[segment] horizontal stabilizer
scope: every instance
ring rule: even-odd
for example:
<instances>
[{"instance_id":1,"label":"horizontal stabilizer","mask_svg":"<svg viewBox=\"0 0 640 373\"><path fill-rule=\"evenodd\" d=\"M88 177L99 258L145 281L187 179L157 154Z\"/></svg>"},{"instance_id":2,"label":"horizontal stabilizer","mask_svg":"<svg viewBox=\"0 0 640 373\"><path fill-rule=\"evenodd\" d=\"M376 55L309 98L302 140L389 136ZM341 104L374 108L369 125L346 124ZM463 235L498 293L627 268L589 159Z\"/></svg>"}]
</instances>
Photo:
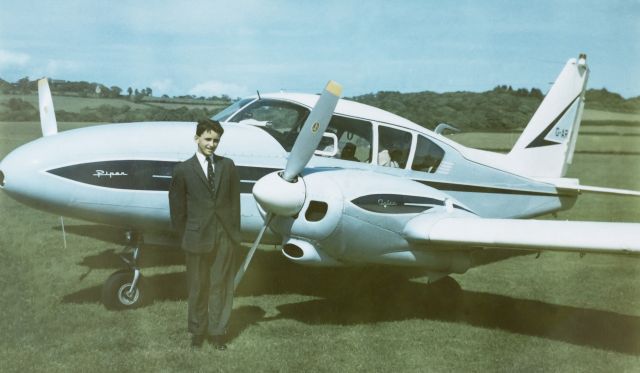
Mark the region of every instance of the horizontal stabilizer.
<instances>
[{"instance_id":1,"label":"horizontal stabilizer","mask_svg":"<svg viewBox=\"0 0 640 373\"><path fill-rule=\"evenodd\" d=\"M604 187L581 185L578 179L565 178L547 179L541 179L539 178L536 180L552 184L560 192L567 192L577 194L584 192L605 194L625 196L636 196L640 197L640 191Z\"/></svg>"},{"instance_id":2,"label":"horizontal stabilizer","mask_svg":"<svg viewBox=\"0 0 640 373\"><path fill-rule=\"evenodd\" d=\"M640 223L617 223L535 220L497 219L487 219L475 217L437 217L423 214L408 222L404 232L405 236L409 241L426 244L431 248L442 247L464 248L475 247L561 251L592 253L640 254Z\"/></svg>"},{"instance_id":3,"label":"horizontal stabilizer","mask_svg":"<svg viewBox=\"0 0 640 373\"><path fill-rule=\"evenodd\" d=\"M640 197L640 191L602 187L592 186L578 185L576 189L571 188L571 190L576 190L579 192L586 192L606 194L621 195L632 196L636 196ZM570 190L569 188L557 187L561 191L566 190Z\"/></svg>"}]
</instances>

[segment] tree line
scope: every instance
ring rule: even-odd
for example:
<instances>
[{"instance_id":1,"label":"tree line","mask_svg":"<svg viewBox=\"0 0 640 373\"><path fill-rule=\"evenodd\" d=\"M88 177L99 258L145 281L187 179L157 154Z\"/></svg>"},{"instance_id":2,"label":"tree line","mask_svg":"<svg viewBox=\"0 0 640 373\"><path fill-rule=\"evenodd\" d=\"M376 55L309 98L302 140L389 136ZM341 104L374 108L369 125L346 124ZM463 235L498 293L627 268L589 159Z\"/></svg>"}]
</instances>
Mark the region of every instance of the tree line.
<instances>
[{"instance_id":1,"label":"tree line","mask_svg":"<svg viewBox=\"0 0 640 373\"><path fill-rule=\"evenodd\" d=\"M152 89L148 87L141 89L129 87L125 90L117 86L108 87L104 84L82 81L68 81L51 79L49 85L52 92L59 95L86 97L113 98L119 98L126 97L135 101L141 101L143 97L151 97L153 94ZM30 80L27 76L13 83L0 79L0 92L7 95L26 94L31 94L37 91L37 80Z\"/></svg>"},{"instance_id":2,"label":"tree line","mask_svg":"<svg viewBox=\"0 0 640 373\"><path fill-rule=\"evenodd\" d=\"M545 96L540 89L513 88L506 85L500 85L489 91L479 93L473 92L457 92L437 93L428 91L411 93L384 91L351 97L349 99L380 108L404 117L428 128L433 128L438 124L444 122L465 130L495 130L499 131L519 129L525 126ZM110 105L109 100L97 107L85 107L74 112L56 111L57 118L62 121L95 122L122 122L180 120L192 121L204 117L210 117L233 101L227 96L209 98L188 96L153 98L151 88L138 89L128 88L125 94L119 87L107 87L98 83L55 81L50 85L54 94L82 97L122 98L145 103L183 103L187 105L177 108L167 108L160 105L150 105L146 108L133 108L127 105ZM586 108L599 110L629 113L640 113L640 96L628 99L602 88L588 90L586 94ZM19 97L13 97L0 104L0 121L38 121L39 116L37 107ZM33 94L37 93L37 82L24 78L12 84L0 79L0 92L6 95ZM193 107L193 100L198 100L198 107Z\"/></svg>"},{"instance_id":3,"label":"tree line","mask_svg":"<svg viewBox=\"0 0 640 373\"><path fill-rule=\"evenodd\" d=\"M150 106L144 109L138 108L133 109L127 105L116 106L105 104L97 107L85 107L76 112L72 112L64 110L56 110L56 117L58 121L104 123L108 122L118 123L148 121L196 121L203 118L212 116L220 111L221 105L214 105L210 108L200 106L192 107L183 106L176 108L167 108L156 106ZM4 106L5 110L0 110L0 121L39 121L39 110L32 104L20 98L11 98L0 106Z\"/></svg>"},{"instance_id":4,"label":"tree line","mask_svg":"<svg viewBox=\"0 0 640 373\"><path fill-rule=\"evenodd\" d=\"M148 87L142 88L129 87L125 90L117 86L108 87L101 83L82 81L70 81L54 79L50 79L49 84L52 93L57 95L68 96L110 98L128 98L133 100L139 102L146 98L154 97L152 88ZM7 95L32 94L37 92L37 80L30 80L29 77L24 77L13 83L4 80L0 78L0 93ZM203 100L208 99L202 96L198 97L194 95L173 96L174 99L186 99L190 100L197 99ZM208 98L214 100L218 99L230 100L230 96L223 95L219 97L212 96ZM165 94L155 99L155 101L160 101L172 98Z\"/></svg>"},{"instance_id":5,"label":"tree line","mask_svg":"<svg viewBox=\"0 0 640 373\"><path fill-rule=\"evenodd\" d=\"M511 130L523 128L527 123L544 98L543 94L540 89L534 88L528 90L523 88L515 89L509 86L496 86L493 90L480 93L472 92L453 92L441 93L429 92L405 93L384 91L352 97L352 100L377 107L404 117L414 122L431 129L441 123L447 123L455 126L463 130L475 129L490 130ZM611 92L604 89L591 89L586 92L585 107L589 109L627 113L640 113L640 96L626 100L619 94Z\"/></svg>"}]
</instances>

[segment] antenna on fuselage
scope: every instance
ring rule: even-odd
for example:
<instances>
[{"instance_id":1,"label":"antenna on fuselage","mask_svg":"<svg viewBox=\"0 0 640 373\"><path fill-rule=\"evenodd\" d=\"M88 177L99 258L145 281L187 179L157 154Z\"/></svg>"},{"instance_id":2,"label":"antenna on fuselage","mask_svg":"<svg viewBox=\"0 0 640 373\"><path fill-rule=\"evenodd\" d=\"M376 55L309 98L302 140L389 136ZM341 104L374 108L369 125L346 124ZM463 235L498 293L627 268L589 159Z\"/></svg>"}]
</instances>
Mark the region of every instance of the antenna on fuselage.
<instances>
[{"instance_id":1,"label":"antenna on fuselage","mask_svg":"<svg viewBox=\"0 0 640 373\"><path fill-rule=\"evenodd\" d=\"M442 133L446 130L449 130L453 132L460 132L460 129L454 126L450 125L446 123L439 123L434 130L435 133L440 134L444 134Z\"/></svg>"},{"instance_id":2,"label":"antenna on fuselage","mask_svg":"<svg viewBox=\"0 0 640 373\"><path fill-rule=\"evenodd\" d=\"M256 90L257 94L259 100L261 100L261 96L260 95L259 90Z\"/></svg>"}]
</instances>

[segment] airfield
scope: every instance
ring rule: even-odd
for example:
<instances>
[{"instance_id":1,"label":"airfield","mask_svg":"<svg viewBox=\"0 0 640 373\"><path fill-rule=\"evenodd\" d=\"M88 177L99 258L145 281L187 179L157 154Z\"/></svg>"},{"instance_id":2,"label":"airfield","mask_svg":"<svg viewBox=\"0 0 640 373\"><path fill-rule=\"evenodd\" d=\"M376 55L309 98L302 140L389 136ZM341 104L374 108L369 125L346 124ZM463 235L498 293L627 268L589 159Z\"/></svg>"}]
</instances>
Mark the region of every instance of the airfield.
<instances>
[{"instance_id":1,"label":"airfield","mask_svg":"<svg viewBox=\"0 0 640 373\"><path fill-rule=\"evenodd\" d=\"M137 310L121 312L107 311L100 301L102 283L113 272L124 267L117 255L121 249L122 231L65 218L67 249L64 245L59 217L24 207L0 192L0 282L2 290L0 329L0 370L61 372L80 371L423 371L639 371L640 362L640 257L551 253L517 255L472 269L463 275L453 275L463 289L457 296L439 286L427 286L427 278L417 270L405 271L383 268L316 269L290 263L272 246L261 246L236 294L229 349L221 354L208 346L192 352L186 330L186 290L182 252L153 246L145 249L141 261L146 280L156 293L153 302ZM640 118L587 111L578 139L577 151L567 177L579 177L582 184L640 190ZM556 219L640 222L640 198L583 194L572 209L544 219ZM0 122L0 157L40 136L39 122ZM472 146L506 152L515 141L519 133L465 133L451 136L454 140ZM87 125L60 122L60 131Z\"/></svg>"}]
</instances>

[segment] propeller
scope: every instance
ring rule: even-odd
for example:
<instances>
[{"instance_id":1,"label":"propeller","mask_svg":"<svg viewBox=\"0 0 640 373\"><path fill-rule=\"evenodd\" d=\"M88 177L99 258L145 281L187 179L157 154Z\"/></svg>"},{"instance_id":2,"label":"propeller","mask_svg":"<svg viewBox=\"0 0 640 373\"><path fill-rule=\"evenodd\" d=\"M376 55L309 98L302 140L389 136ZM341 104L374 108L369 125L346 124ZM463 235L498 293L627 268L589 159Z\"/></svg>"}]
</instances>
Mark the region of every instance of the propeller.
<instances>
[{"instance_id":1,"label":"propeller","mask_svg":"<svg viewBox=\"0 0 640 373\"><path fill-rule=\"evenodd\" d=\"M257 237L248 253L242 265L236 274L234 281L234 291L236 290L244 275L261 240L263 235L267 228L274 215L269 212L265 218L265 223L261 229Z\"/></svg>"},{"instance_id":2,"label":"propeller","mask_svg":"<svg viewBox=\"0 0 640 373\"><path fill-rule=\"evenodd\" d=\"M253 189L253 194L260 206L267 212L264 225L236 275L234 285L236 289L244 275L268 225L275 216L293 216L301 210L306 197L306 190L303 179L298 177L311 158L328 126L342 91L342 86L336 82L329 81L311 112L302 127L291 151L284 170L266 175L257 181Z\"/></svg>"},{"instance_id":3,"label":"propeller","mask_svg":"<svg viewBox=\"0 0 640 373\"><path fill-rule=\"evenodd\" d=\"M333 81L329 81L323 92L303 126L298 136L290 154L282 178L291 183L302 171L311 158L327 128L342 91L342 87L337 83Z\"/></svg>"},{"instance_id":4,"label":"propeller","mask_svg":"<svg viewBox=\"0 0 640 373\"><path fill-rule=\"evenodd\" d=\"M47 78L43 78L38 81L39 105L39 110L41 122L41 127L43 136L47 136L54 135L58 132L57 127L57 123L54 110L50 88L49 87Z\"/></svg>"}]
</instances>

